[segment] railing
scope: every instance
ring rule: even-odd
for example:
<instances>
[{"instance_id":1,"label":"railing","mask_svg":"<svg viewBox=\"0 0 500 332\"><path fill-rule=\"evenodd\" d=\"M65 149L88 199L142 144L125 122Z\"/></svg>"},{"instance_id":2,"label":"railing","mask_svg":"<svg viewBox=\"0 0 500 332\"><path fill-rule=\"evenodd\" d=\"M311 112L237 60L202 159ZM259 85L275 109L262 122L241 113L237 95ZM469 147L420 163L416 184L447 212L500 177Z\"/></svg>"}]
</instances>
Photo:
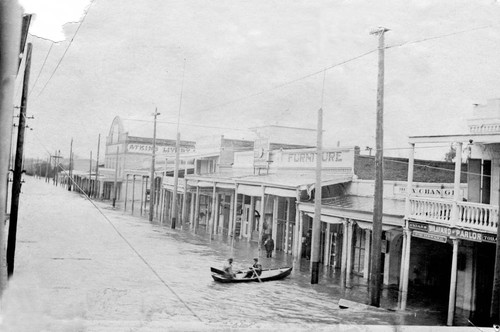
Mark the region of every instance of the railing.
<instances>
[{"instance_id":1,"label":"railing","mask_svg":"<svg viewBox=\"0 0 500 332\"><path fill-rule=\"evenodd\" d=\"M498 207L493 205L465 202L458 202L457 206L458 210L457 219L454 223L456 227L461 227L468 228L473 230L491 233L496 233L498 222ZM441 199L410 197L410 210L408 213L408 217L413 220L428 222L435 222L453 225L452 217L453 201Z\"/></svg>"},{"instance_id":2,"label":"railing","mask_svg":"<svg viewBox=\"0 0 500 332\"><path fill-rule=\"evenodd\" d=\"M453 204L450 200L443 200L424 198L410 198L410 207L409 216L410 218L424 221L428 221L444 223L450 223L451 216L451 212Z\"/></svg>"},{"instance_id":3,"label":"railing","mask_svg":"<svg viewBox=\"0 0 500 332\"><path fill-rule=\"evenodd\" d=\"M483 204L464 202L458 202L459 214L459 219L456 226L470 228L488 232L492 232L496 233L498 222L498 207L496 206Z\"/></svg>"}]
</instances>

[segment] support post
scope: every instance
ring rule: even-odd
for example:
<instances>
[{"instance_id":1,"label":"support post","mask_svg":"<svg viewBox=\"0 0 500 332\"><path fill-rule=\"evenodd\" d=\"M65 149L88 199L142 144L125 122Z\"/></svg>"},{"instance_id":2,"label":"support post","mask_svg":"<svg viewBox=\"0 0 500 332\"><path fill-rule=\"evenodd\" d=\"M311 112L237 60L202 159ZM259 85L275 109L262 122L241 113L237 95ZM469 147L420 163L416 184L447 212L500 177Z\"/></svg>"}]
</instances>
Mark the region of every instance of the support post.
<instances>
[{"instance_id":1,"label":"support post","mask_svg":"<svg viewBox=\"0 0 500 332\"><path fill-rule=\"evenodd\" d=\"M258 241L258 245L259 259L261 255L260 255L262 248L263 227L263 226L265 219L265 188L266 187L262 186L261 197L260 211L259 230Z\"/></svg>"},{"instance_id":2,"label":"support post","mask_svg":"<svg viewBox=\"0 0 500 332\"><path fill-rule=\"evenodd\" d=\"M369 259L371 255L370 251L371 247L371 230L366 228L365 233L365 256L364 261L363 278L367 280L369 279L370 261L370 259Z\"/></svg>"},{"instance_id":3,"label":"support post","mask_svg":"<svg viewBox=\"0 0 500 332\"><path fill-rule=\"evenodd\" d=\"M250 198L250 214L248 222L249 222L248 228L247 241L250 242L251 240L254 226L255 218L255 198L256 197L252 196Z\"/></svg>"},{"instance_id":4,"label":"support post","mask_svg":"<svg viewBox=\"0 0 500 332\"><path fill-rule=\"evenodd\" d=\"M112 205L114 209L116 207L117 193L117 186L118 168L119 150L119 146L117 146L116 151L115 171L114 182L113 190L114 192L113 197L113 201Z\"/></svg>"},{"instance_id":5,"label":"support post","mask_svg":"<svg viewBox=\"0 0 500 332\"><path fill-rule=\"evenodd\" d=\"M128 192L128 186L129 174L126 174L125 177L125 188L124 205L124 212L126 212L127 208Z\"/></svg>"},{"instance_id":6,"label":"support post","mask_svg":"<svg viewBox=\"0 0 500 332\"><path fill-rule=\"evenodd\" d=\"M330 257L330 247L331 249L330 240L330 223L326 223L326 228L324 236L324 245L325 243L324 254L323 265L326 266L328 266L330 262L329 263Z\"/></svg>"},{"instance_id":7,"label":"support post","mask_svg":"<svg viewBox=\"0 0 500 332\"><path fill-rule=\"evenodd\" d=\"M457 283L457 264L458 248L459 240L453 237L453 254L452 258L451 277L450 283L449 302L448 307L447 326L453 326L453 321L455 310L456 289Z\"/></svg>"},{"instance_id":8,"label":"support post","mask_svg":"<svg viewBox=\"0 0 500 332\"><path fill-rule=\"evenodd\" d=\"M133 216L134 211L135 199L135 184L136 174L133 175L132 193L132 198L131 209L131 213Z\"/></svg>"}]
</instances>

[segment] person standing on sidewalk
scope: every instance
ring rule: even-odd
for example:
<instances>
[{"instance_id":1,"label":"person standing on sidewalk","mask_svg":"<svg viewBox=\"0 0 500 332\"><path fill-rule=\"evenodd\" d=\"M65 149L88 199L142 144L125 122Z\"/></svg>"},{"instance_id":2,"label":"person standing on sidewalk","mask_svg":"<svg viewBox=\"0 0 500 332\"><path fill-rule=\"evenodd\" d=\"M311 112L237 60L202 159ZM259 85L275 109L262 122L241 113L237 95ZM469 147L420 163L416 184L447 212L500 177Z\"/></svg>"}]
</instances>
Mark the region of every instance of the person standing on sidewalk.
<instances>
[{"instance_id":1,"label":"person standing on sidewalk","mask_svg":"<svg viewBox=\"0 0 500 332\"><path fill-rule=\"evenodd\" d=\"M271 258L272 256L272 252L274 249L274 242L271 236L270 235L266 241L265 240L264 246L266 250L267 254L267 258Z\"/></svg>"}]
</instances>

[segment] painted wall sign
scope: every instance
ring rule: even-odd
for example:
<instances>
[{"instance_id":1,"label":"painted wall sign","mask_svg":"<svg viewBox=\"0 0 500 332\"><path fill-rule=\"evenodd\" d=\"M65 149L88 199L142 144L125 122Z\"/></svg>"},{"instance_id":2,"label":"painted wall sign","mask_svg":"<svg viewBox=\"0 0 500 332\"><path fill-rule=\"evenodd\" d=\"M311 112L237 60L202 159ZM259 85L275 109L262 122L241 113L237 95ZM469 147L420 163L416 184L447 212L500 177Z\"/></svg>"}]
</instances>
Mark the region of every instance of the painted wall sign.
<instances>
[{"instance_id":1,"label":"painted wall sign","mask_svg":"<svg viewBox=\"0 0 500 332\"><path fill-rule=\"evenodd\" d=\"M285 150L281 152L281 157L278 161L278 168L305 168L314 169L316 166L316 158L317 154L315 151L307 150L293 150L287 151ZM322 165L323 168L346 168L353 169L354 165L354 149L329 149L323 151L321 155Z\"/></svg>"},{"instance_id":2,"label":"painted wall sign","mask_svg":"<svg viewBox=\"0 0 500 332\"><path fill-rule=\"evenodd\" d=\"M411 195L418 197L429 197L446 198L453 199L455 190L454 192L453 184L447 183L442 183L444 184L426 185L424 186L420 185L412 187ZM396 185L394 188L394 194L401 196L406 196L407 189L406 185ZM460 189L459 197L464 197L464 189Z\"/></svg>"},{"instance_id":3,"label":"painted wall sign","mask_svg":"<svg viewBox=\"0 0 500 332\"><path fill-rule=\"evenodd\" d=\"M152 144L145 144L131 143L127 145L127 152L131 153L144 154L151 154L153 149ZM156 145L155 153L159 155L166 154L175 154L176 150L175 145L170 146L160 145ZM180 146L180 153L186 153L195 151L195 149L190 147L184 147Z\"/></svg>"},{"instance_id":4,"label":"painted wall sign","mask_svg":"<svg viewBox=\"0 0 500 332\"><path fill-rule=\"evenodd\" d=\"M413 222L410 221L408 224L410 229L415 230L419 230L427 232L428 230L428 224Z\"/></svg>"},{"instance_id":5,"label":"painted wall sign","mask_svg":"<svg viewBox=\"0 0 500 332\"><path fill-rule=\"evenodd\" d=\"M418 231L413 231L412 234L412 236L424 239L438 242L445 243L447 242L447 237L445 236L438 235L424 232Z\"/></svg>"},{"instance_id":6,"label":"painted wall sign","mask_svg":"<svg viewBox=\"0 0 500 332\"><path fill-rule=\"evenodd\" d=\"M408 224L409 228L414 231L412 234L417 237L437 241L434 236L444 237L446 239L451 236L460 239L469 241L480 242L496 243L497 238L495 234L487 234L468 230L458 229L416 222L411 222L411 220ZM423 237L421 233L427 233L426 237ZM439 242L443 242L440 239Z\"/></svg>"},{"instance_id":7,"label":"painted wall sign","mask_svg":"<svg viewBox=\"0 0 500 332\"><path fill-rule=\"evenodd\" d=\"M452 235L452 229L447 227L442 226L430 225L428 227L428 231L429 233L438 234L446 236L448 236Z\"/></svg>"},{"instance_id":8,"label":"painted wall sign","mask_svg":"<svg viewBox=\"0 0 500 332\"><path fill-rule=\"evenodd\" d=\"M482 233L471 231L458 229L454 229L453 232L453 233L457 238L471 241L478 242L482 242Z\"/></svg>"}]
</instances>

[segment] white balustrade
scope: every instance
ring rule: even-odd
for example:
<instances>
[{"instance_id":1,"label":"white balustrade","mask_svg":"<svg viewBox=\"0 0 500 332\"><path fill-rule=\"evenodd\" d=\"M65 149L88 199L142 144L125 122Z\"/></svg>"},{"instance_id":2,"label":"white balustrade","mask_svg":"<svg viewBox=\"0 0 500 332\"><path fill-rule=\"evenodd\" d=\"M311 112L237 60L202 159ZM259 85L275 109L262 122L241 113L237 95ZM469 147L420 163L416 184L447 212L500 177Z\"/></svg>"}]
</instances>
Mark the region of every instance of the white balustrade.
<instances>
[{"instance_id":1,"label":"white balustrade","mask_svg":"<svg viewBox=\"0 0 500 332\"><path fill-rule=\"evenodd\" d=\"M496 232L498 223L498 207L496 206L484 204L465 202L458 202L459 212L459 219L456 226L470 228L472 229L490 232Z\"/></svg>"},{"instance_id":2,"label":"white balustrade","mask_svg":"<svg viewBox=\"0 0 500 332\"><path fill-rule=\"evenodd\" d=\"M493 205L465 202L458 202L458 219L455 224L456 227L472 229L473 230L491 233L496 233L498 222L498 207ZM408 213L408 217L413 220L432 222L436 222L453 225L451 211L454 204L452 200L410 197L410 210Z\"/></svg>"}]
</instances>

